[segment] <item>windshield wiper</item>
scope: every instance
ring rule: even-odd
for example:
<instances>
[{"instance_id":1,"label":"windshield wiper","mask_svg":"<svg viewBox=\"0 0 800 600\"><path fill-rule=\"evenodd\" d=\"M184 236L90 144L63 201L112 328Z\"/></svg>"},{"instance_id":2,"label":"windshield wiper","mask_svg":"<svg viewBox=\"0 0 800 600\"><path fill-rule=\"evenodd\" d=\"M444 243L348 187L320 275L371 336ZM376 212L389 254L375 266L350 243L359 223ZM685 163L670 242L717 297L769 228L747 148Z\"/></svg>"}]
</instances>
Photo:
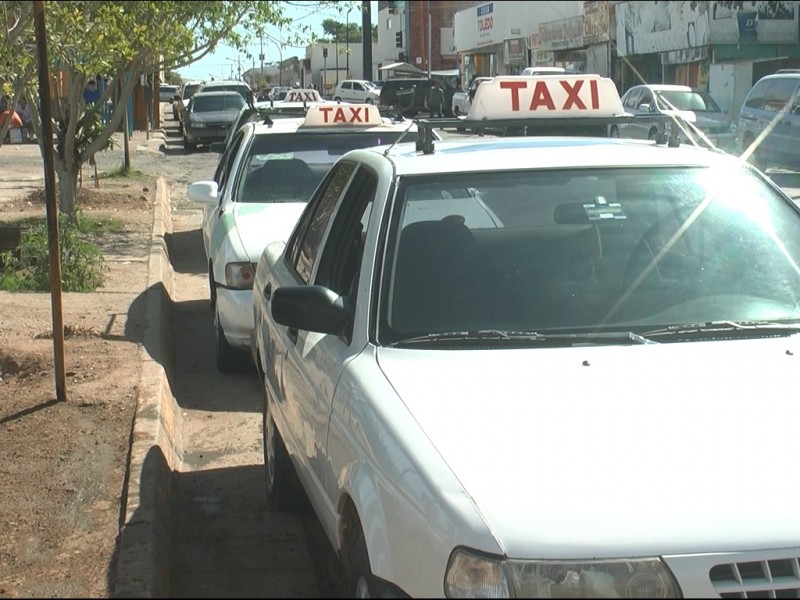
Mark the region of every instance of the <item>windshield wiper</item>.
<instances>
[{"instance_id":1,"label":"windshield wiper","mask_svg":"<svg viewBox=\"0 0 800 600\"><path fill-rule=\"evenodd\" d=\"M390 347L408 345L449 342L493 341L519 343L531 343L558 346L568 346L589 343L600 345L633 343L642 344L658 343L630 331L609 332L565 333L543 333L532 331L476 330L478 331L458 331L427 334L397 341L389 344Z\"/></svg>"},{"instance_id":2,"label":"windshield wiper","mask_svg":"<svg viewBox=\"0 0 800 600\"><path fill-rule=\"evenodd\" d=\"M762 321L708 321L710 322L672 325L666 327L645 332L640 335L647 338L656 337L697 335L701 337L707 337L711 334L720 333L724 338L732 334L743 337L757 337L788 336L800 332L800 324L794 323L778 323Z\"/></svg>"}]
</instances>

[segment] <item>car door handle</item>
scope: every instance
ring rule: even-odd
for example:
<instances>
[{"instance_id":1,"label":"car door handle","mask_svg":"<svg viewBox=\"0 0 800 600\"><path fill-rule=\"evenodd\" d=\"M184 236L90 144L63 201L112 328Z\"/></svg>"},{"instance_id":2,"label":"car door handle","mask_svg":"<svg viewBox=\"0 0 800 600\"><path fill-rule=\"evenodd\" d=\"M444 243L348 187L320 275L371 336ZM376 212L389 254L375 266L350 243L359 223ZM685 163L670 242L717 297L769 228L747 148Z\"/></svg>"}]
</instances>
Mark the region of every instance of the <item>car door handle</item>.
<instances>
[{"instance_id":1,"label":"car door handle","mask_svg":"<svg viewBox=\"0 0 800 600\"><path fill-rule=\"evenodd\" d=\"M268 302L271 298L272 286L270 282L264 287L263 292L264 297Z\"/></svg>"}]
</instances>

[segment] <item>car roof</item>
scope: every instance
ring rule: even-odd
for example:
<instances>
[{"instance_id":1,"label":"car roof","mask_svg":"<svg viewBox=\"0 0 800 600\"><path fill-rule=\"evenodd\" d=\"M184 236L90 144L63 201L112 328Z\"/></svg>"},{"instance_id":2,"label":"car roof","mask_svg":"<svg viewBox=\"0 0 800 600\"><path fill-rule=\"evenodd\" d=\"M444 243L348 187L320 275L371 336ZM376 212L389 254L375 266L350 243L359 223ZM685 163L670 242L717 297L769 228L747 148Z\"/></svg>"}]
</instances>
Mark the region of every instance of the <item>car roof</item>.
<instances>
[{"instance_id":1,"label":"car roof","mask_svg":"<svg viewBox=\"0 0 800 600\"><path fill-rule=\"evenodd\" d=\"M693 89L689 86L673 84L643 84L635 86L630 89L642 88L646 88L657 91L693 91Z\"/></svg>"},{"instance_id":2,"label":"car roof","mask_svg":"<svg viewBox=\"0 0 800 600\"><path fill-rule=\"evenodd\" d=\"M302 127L305 119L304 117L288 117L275 120L272 124L267 124L256 122L250 124L255 128L254 135L284 133L305 133L346 132L377 132L382 131L391 132L404 131L409 129L409 122L405 121L395 123L388 119L383 119L383 124L379 126L367 127L355 127L348 125L331 126L321 127L310 127L306 128ZM417 129L414 124L409 131L416 131Z\"/></svg>"},{"instance_id":3,"label":"car roof","mask_svg":"<svg viewBox=\"0 0 800 600\"><path fill-rule=\"evenodd\" d=\"M230 95L230 96L234 95L241 96L238 91L232 90L204 90L194 95L195 97L200 96L206 96L204 97L213 96L223 96Z\"/></svg>"},{"instance_id":4,"label":"car roof","mask_svg":"<svg viewBox=\"0 0 800 600\"><path fill-rule=\"evenodd\" d=\"M424 154L407 146L398 146L387 151L387 147L358 150L353 153L382 155L393 164L396 175L439 174L457 172L494 172L510 170L528 170L532 168L553 169L688 166L707 167L717 165L734 166L738 158L688 145L675 148L654 144L650 141L615 138L546 136L542 137L496 138L435 142L435 153Z\"/></svg>"},{"instance_id":5,"label":"car roof","mask_svg":"<svg viewBox=\"0 0 800 600\"><path fill-rule=\"evenodd\" d=\"M763 77L759 80L788 78L793 79L800 79L800 72L786 72L779 72L767 75Z\"/></svg>"}]
</instances>

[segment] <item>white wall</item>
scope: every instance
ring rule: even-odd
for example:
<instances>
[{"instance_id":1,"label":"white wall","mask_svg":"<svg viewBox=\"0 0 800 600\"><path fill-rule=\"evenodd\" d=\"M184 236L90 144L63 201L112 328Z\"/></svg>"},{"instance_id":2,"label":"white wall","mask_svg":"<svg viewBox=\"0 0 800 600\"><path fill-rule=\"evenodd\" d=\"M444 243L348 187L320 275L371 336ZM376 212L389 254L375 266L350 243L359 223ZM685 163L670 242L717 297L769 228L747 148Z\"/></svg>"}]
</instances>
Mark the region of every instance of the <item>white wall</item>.
<instances>
[{"instance_id":1,"label":"white wall","mask_svg":"<svg viewBox=\"0 0 800 600\"><path fill-rule=\"evenodd\" d=\"M743 103L752 86L753 63L748 61L712 64L709 73L709 92L721 107L736 122Z\"/></svg>"},{"instance_id":2,"label":"white wall","mask_svg":"<svg viewBox=\"0 0 800 600\"><path fill-rule=\"evenodd\" d=\"M531 33L538 33L539 24L571 18L583 15L583 0L568 0L548 2L519 2L511 0L494 0L458 12L455 16L454 25L455 44L457 52L469 51L481 47L501 43L507 39L523 37L528 38ZM480 17L479 12L486 12L491 6L491 12ZM492 16L489 28L486 19L490 14ZM484 24L479 32L479 22Z\"/></svg>"}]
</instances>

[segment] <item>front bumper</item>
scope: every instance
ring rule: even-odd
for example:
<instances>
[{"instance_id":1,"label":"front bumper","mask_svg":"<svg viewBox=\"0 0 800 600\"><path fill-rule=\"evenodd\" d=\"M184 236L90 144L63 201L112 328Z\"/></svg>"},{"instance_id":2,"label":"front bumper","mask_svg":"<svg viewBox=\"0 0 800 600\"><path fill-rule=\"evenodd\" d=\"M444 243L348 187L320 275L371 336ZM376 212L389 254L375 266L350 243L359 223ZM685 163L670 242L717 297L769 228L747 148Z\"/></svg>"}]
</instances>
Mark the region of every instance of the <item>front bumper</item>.
<instances>
[{"instance_id":1,"label":"front bumper","mask_svg":"<svg viewBox=\"0 0 800 600\"><path fill-rule=\"evenodd\" d=\"M194 127L189 123L185 128L187 141L202 144L209 144L215 142L225 141L228 131L228 126L212 126L200 128Z\"/></svg>"}]
</instances>

